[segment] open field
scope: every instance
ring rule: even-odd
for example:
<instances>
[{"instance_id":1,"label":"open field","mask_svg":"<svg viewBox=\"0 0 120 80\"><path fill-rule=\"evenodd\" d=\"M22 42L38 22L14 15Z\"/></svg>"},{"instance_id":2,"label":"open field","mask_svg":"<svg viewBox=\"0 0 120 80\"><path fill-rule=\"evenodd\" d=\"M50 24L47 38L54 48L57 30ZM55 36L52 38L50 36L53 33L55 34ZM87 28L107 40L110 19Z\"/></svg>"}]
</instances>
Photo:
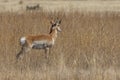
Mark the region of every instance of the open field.
<instances>
[{"instance_id":1,"label":"open field","mask_svg":"<svg viewBox=\"0 0 120 80\"><path fill-rule=\"evenodd\" d=\"M61 12L31 12L33 13L25 12L21 14L20 14L9 12L10 13L3 12L5 13L0 13L0 80L119 80L120 78L120 20L120 13L118 12L100 12L102 13L96 12L86 12L88 13L80 12L70 12L66 14L66 13L59 11ZM43 33L47 33L49 32L50 20L50 16L58 17L62 18L62 22L61 26L62 32L58 33L58 37L56 41L55 45L52 49L51 53L48 60L45 59L45 55L43 50L33 50L30 52L25 54L22 60L20 60L17 64L16 61L16 55L19 51L20 50L19 39L21 36L30 35L30 34L34 35Z\"/></svg>"},{"instance_id":2,"label":"open field","mask_svg":"<svg viewBox=\"0 0 120 80\"><path fill-rule=\"evenodd\" d=\"M120 80L120 11L120 1L56 1L49 1L51 2L46 1L36 0L25 0L21 3L17 0L0 0L0 80ZM58 33L58 37L52 49L48 59L45 58L44 50L32 50L24 55L23 59L16 62L16 54L20 51L20 47L19 42L20 37L28 35L37 35L43 33L49 33L51 17L57 17L62 18L61 28L63 32ZM26 11L26 5L33 5L37 3L39 3L43 10L37 11Z\"/></svg>"},{"instance_id":3,"label":"open field","mask_svg":"<svg viewBox=\"0 0 120 80\"><path fill-rule=\"evenodd\" d=\"M37 4L39 3L42 8L47 11L54 11L58 10L57 11L62 8L63 9L65 10L63 11L71 11L71 9L72 7L72 10L85 11L101 11L99 12L106 11L118 11L116 12L120 11L120 1L118 0L114 1L110 0L112 1L107 0L107 1L96 0L88 1L90 0L86 1L85 0L81 1L79 1L75 0L77 1L70 0L72 1L65 0L67 1L60 1L62 0L54 1L56 0L51 1L43 0L45 1L37 0L11 0L13 1L9 0L0 0L0 12L10 11L15 12L19 12L24 11L26 10L26 6L28 5L32 5ZM23 2L20 2L21 1Z\"/></svg>"}]
</instances>

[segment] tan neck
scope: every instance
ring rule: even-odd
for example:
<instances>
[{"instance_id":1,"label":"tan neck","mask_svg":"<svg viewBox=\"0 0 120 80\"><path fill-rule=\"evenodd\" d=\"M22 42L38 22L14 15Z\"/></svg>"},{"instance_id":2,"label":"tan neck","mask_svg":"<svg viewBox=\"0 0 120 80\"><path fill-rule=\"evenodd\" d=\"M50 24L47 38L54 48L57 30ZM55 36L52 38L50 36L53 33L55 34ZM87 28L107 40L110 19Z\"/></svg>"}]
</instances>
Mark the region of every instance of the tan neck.
<instances>
[{"instance_id":1,"label":"tan neck","mask_svg":"<svg viewBox=\"0 0 120 80\"><path fill-rule=\"evenodd\" d=\"M53 29L50 34L53 39L56 40L57 36L57 30L55 29Z\"/></svg>"}]
</instances>

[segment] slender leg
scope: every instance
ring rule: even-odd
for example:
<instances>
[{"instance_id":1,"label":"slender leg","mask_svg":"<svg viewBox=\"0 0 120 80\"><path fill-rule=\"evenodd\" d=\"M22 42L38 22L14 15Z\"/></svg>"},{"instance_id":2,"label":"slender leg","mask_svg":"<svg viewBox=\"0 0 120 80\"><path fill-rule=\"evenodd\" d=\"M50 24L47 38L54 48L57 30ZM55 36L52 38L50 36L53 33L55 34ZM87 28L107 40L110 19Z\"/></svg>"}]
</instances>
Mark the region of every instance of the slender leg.
<instances>
[{"instance_id":1,"label":"slender leg","mask_svg":"<svg viewBox=\"0 0 120 80\"><path fill-rule=\"evenodd\" d=\"M48 58L49 48L45 48L45 58L47 59Z\"/></svg>"},{"instance_id":2,"label":"slender leg","mask_svg":"<svg viewBox=\"0 0 120 80\"><path fill-rule=\"evenodd\" d=\"M19 59L21 54L23 54L24 50L23 46L22 46L20 51L19 52L16 56L17 59Z\"/></svg>"},{"instance_id":3,"label":"slender leg","mask_svg":"<svg viewBox=\"0 0 120 80\"><path fill-rule=\"evenodd\" d=\"M19 59L23 53L25 53L29 51L30 49L31 48L23 47L23 45L20 51L16 56L17 59Z\"/></svg>"},{"instance_id":4,"label":"slender leg","mask_svg":"<svg viewBox=\"0 0 120 80\"><path fill-rule=\"evenodd\" d=\"M51 50L51 46L49 49L48 58L48 62L46 63L50 64L50 60Z\"/></svg>"},{"instance_id":5,"label":"slender leg","mask_svg":"<svg viewBox=\"0 0 120 80\"><path fill-rule=\"evenodd\" d=\"M49 49L49 56L51 53L51 46Z\"/></svg>"},{"instance_id":6,"label":"slender leg","mask_svg":"<svg viewBox=\"0 0 120 80\"><path fill-rule=\"evenodd\" d=\"M45 61L47 62L45 62L46 68L50 63L49 55L50 49L51 48L46 48L45 51L45 59L46 57Z\"/></svg>"}]
</instances>

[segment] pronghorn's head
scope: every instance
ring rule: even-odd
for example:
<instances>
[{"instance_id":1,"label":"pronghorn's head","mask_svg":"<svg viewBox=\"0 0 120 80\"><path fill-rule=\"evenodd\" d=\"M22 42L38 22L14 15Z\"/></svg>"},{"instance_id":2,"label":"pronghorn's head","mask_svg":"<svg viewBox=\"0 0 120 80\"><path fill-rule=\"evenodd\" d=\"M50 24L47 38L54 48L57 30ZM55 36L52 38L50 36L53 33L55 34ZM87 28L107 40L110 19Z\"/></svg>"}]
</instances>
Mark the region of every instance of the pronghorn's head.
<instances>
[{"instance_id":1,"label":"pronghorn's head","mask_svg":"<svg viewBox=\"0 0 120 80\"><path fill-rule=\"evenodd\" d=\"M58 19L54 21L53 20L50 22L52 26L51 25L51 30L55 29L60 32L61 32L60 26L61 22L62 21Z\"/></svg>"}]
</instances>

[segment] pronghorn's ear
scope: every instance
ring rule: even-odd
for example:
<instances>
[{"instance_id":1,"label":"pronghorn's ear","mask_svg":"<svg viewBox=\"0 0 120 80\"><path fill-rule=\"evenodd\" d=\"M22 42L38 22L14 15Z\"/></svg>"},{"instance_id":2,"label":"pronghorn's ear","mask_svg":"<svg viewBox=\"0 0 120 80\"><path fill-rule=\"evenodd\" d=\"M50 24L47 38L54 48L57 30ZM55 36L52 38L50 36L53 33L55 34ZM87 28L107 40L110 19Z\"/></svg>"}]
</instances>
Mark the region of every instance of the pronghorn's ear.
<instances>
[{"instance_id":1,"label":"pronghorn's ear","mask_svg":"<svg viewBox=\"0 0 120 80\"><path fill-rule=\"evenodd\" d=\"M59 22L61 24L62 19L60 19Z\"/></svg>"}]
</instances>

